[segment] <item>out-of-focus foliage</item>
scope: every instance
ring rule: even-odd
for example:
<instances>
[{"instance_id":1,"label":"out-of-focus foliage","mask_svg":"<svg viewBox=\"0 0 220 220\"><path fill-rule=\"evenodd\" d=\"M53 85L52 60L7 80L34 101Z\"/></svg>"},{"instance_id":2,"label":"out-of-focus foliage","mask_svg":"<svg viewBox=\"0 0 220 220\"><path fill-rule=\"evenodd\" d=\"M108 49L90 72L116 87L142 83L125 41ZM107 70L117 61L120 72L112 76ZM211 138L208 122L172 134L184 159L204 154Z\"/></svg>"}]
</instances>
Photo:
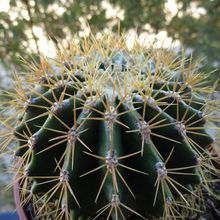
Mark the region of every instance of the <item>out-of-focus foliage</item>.
<instances>
[{"instance_id":1,"label":"out-of-focus foliage","mask_svg":"<svg viewBox=\"0 0 220 220\"><path fill-rule=\"evenodd\" d=\"M216 67L216 69L220 67L220 0L177 0L179 9L168 25L166 29L169 35L174 39L179 39L185 47L193 49L193 55L196 57L205 57L203 65L206 69L211 70ZM215 73L215 78L220 77L219 71Z\"/></svg>"},{"instance_id":2,"label":"out-of-focus foliage","mask_svg":"<svg viewBox=\"0 0 220 220\"><path fill-rule=\"evenodd\" d=\"M55 38L59 41L63 41L68 40L82 31L85 31L85 23L89 24L92 31L95 32L108 28L113 30L117 30L117 18L121 20L121 30L126 31L134 28L139 33L145 31L149 31L157 33L161 30L166 30L169 36L180 41L186 48L191 48L195 57L206 57L203 67L210 69L220 66L220 0L172 0L177 3L174 8L179 9L172 12L172 7L167 11L167 0L73 0L10 0L10 5L8 13L0 10L0 60L14 64L19 64L18 56L21 56L25 58L29 55L40 53L39 40L42 36L42 33L37 33L36 28L40 28L43 32L44 36L50 36L56 44ZM30 40L35 47L30 47Z\"/></svg>"}]
</instances>

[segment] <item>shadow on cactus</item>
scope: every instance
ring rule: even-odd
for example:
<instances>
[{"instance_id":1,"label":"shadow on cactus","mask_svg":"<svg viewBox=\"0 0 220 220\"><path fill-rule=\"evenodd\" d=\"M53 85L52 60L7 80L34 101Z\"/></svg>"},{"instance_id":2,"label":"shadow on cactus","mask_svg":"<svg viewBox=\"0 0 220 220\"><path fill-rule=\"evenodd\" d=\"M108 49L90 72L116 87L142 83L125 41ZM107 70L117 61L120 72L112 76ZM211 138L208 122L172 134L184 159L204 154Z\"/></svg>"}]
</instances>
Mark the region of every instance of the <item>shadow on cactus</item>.
<instances>
[{"instance_id":1,"label":"shadow on cactus","mask_svg":"<svg viewBox=\"0 0 220 220\"><path fill-rule=\"evenodd\" d=\"M217 147L217 142L209 133L210 129L217 132L214 121L219 119L214 117L219 105L210 98L215 88L205 86L208 76L197 72L191 61L181 57L176 57L173 51L144 47L136 42L132 49L127 48L126 37L109 34L97 39L93 36L81 40L79 44L73 43L68 50L62 48L57 51L57 58L50 60L42 57L40 64L24 61L28 68L28 73L15 77L14 92L5 92L6 97L12 97L9 101L2 101L2 123L4 130L1 135L3 139L1 149L6 154L14 155L14 166L13 171L17 174L14 182L19 182L21 199L24 209L29 209L29 214L38 219L138 219L158 218L167 219L185 219L185 213L199 213L204 211L202 204L199 208L196 204L205 202L202 195L203 189L217 198L209 185L219 180L219 171L213 166L213 161L218 162L208 149L209 146ZM12 113L4 119L7 109L12 109Z\"/></svg>"}]
</instances>

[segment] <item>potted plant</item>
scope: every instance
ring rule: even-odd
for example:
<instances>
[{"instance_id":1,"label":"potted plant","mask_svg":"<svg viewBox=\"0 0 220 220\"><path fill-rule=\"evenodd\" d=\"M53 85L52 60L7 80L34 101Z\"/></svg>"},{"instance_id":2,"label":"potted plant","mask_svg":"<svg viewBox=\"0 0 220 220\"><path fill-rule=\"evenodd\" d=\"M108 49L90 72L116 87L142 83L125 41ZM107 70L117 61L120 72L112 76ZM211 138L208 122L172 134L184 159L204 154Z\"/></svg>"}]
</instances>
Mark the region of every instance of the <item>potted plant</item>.
<instances>
[{"instance_id":1,"label":"potted plant","mask_svg":"<svg viewBox=\"0 0 220 220\"><path fill-rule=\"evenodd\" d=\"M12 150L15 155L15 198L20 199L20 203L27 218L48 219L137 219L141 218L186 219L189 213L200 213L204 211L203 198L203 192L207 190L211 196L218 197L212 189L212 184L219 180L219 171L213 164L217 159L210 153L208 146L216 144L214 139L207 133L207 126L216 129L211 115L217 104L207 98L215 90L211 87L203 85L208 76L197 72L191 62L182 57L176 57L173 51L163 49L147 48L136 42L133 48L128 49L125 36L116 36L112 34L105 34L98 39L91 35L77 43L71 44L69 49L58 49L56 58L52 60L42 57L39 64L32 62L24 61L29 70L21 76L16 77L15 81L14 92L8 93L14 98L9 102L4 104L4 108L13 109L17 112L10 116L1 123L9 131L4 136L5 140L2 149L5 152L9 150L11 143L16 143Z\"/></svg>"}]
</instances>

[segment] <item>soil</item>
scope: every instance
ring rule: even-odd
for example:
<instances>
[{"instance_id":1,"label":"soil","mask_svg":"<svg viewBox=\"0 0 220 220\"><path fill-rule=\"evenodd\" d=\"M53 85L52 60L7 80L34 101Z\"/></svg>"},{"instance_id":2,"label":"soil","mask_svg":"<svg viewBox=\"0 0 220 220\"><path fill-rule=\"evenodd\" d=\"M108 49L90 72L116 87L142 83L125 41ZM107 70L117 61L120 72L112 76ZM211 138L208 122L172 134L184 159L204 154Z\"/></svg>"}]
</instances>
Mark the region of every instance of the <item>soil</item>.
<instances>
[{"instance_id":1,"label":"soil","mask_svg":"<svg viewBox=\"0 0 220 220\"><path fill-rule=\"evenodd\" d=\"M201 214L196 214L198 215L192 218L188 218L185 220L220 220L220 199L215 198L206 191L206 193L204 190L203 194L205 203L205 209L203 213ZM214 192L216 196L220 197L220 182L218 182L216 183L211 185L212 191L213 192Z\"/></svg>"}]
</instances>

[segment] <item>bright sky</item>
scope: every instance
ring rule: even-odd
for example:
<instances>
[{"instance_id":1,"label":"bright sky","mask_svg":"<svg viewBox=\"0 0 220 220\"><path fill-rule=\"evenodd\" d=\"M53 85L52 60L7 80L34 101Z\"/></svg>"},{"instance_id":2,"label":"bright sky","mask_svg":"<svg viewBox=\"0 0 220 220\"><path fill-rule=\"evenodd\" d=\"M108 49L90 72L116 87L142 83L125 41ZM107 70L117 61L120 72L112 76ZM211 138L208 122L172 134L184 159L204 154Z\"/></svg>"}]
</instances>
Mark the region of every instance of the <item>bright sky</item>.
<instances>
[{"instance_id":1,"label":"bright sky","mask_svg":"<svg viewBox=\"0 0 220 220\"><path fill-rule=\"evenodd\" d=\"M164 30L165 31L160 31L156 36L155 34L143 33L139 36L139 40L143 43L148 44L152 44L154 41L154 45L159 47L161 46L165 47L176 46L180 45L178 41L174 42L173 43L172 39L167 36L167 32ZM41 36L39 40L38 41L38 45L42 53L53 57L55 54L51 53L51 51L55 51L53 49L52 42L48 41L47 37L46 37L42 28L40 27L34 27L34 32L37 36ZM118 7L113 8L106 0L104 0L102 4L103 8L108 8L107 12L107 17L118 17L123 20L124 15L122 10ZM167 0L166 6L166 10L169 12L170 16L175 15L178 9L176 2L176 0ZM0 0L0 11L3 11L7 12L10 8L9 4L9 0ZM198 16L205 13L204 9L203 8L199 8L199 9L194 6L191 10L195 16ZM135 37L135 30L129 31L128 45L132 45L134 41ZM33 40L30 40L30 47L35 50L35 44ZM81 21L82 25L85 25L85 22L82 17ZM59 11L61 14L62 12L62 8L59 8L55 11ZM25 33L32 38L30 30L29 32ZM88 28L87 29L84 33L79 33L82 35L88 32ZM24 12L22 16L27 16ZM16 14L10 16L15 16L16 19ZM155 42L157 42L157 45L155 45ZM149 29L148 25L146 27ZM86 28L85 26L84 31Z\"/></svg>"},{"instance_id":2,"label":"bright sky","mask_svg":"<svg viewBox=\"0 0 220 220\"><path fill-rule=\"evenodd\" d=\"M0 0L0 11L8 11L9 9L9 0Z\"/></svg>"}]
</instances>

